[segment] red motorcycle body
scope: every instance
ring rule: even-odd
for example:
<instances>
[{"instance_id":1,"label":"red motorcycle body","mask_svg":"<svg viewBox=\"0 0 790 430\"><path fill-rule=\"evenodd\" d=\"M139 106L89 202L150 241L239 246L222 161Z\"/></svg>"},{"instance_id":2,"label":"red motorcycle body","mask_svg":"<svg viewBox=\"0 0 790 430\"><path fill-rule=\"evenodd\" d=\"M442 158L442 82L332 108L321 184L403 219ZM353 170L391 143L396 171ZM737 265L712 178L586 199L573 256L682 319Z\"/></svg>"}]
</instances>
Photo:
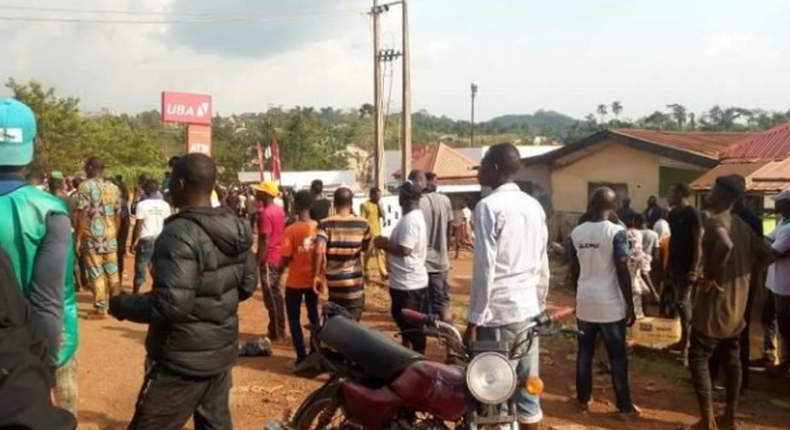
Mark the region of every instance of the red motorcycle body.
<instances>
[{"instance_id":1,"label":"red motorcycle body","mask_svg":"<svg viewBox=\"0 0 790 430\"><path fill-rule=\"evenodd\" d=\"M409 366L405 371L388 386L375 389L365 387L346 380L341 382L345 402L349 414L355 422L369 430L379 430L397 410L403 407L409 407L418 412L429 413L440 420L455 421L460 419L467 413L468 403L465 385L465 375L461 368L428 361L418 361Z\"/></svg>"}]
</instances>

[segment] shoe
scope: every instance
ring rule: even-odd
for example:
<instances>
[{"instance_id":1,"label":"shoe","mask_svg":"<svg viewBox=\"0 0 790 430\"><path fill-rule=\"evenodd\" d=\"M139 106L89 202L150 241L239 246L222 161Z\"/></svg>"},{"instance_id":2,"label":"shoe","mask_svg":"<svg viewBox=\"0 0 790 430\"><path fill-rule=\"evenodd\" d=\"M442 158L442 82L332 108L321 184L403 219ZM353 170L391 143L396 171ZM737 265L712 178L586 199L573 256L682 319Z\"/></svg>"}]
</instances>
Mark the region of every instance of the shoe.
<instances>
[{"instance_id":1,"label":"shoe","mask_svg":"<svg viewBox=\"0 0 790 430\"><path fill-rule=\"evenodd\" d=\"M585 402L579 401L577 399L577 407L580 413L585 414L589 413L590 410L593 403L593 399L591 399Z\"/></svg>"},{"instance_id":2,"label":"shoe","mask_svg":"<svg viewBox=\"0 0 790 430\"><path fill-rule=\"evenodd\" d=\"M622 420L627 421L633 420L641 418L643 414L641 409L633 404L631 410L627 411L618 411L618 415Z\"/></svg>"}]
</instances>

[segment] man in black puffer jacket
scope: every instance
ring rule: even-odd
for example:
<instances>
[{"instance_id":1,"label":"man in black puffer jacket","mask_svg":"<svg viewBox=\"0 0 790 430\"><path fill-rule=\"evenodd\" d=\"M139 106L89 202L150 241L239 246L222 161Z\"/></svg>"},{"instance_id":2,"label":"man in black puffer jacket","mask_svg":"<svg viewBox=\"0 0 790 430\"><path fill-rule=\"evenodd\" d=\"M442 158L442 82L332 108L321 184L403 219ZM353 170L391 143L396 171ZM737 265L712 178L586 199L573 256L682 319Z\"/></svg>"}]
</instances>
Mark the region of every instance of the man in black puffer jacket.
<instances>
[{"instance_id":1,"label":"man in black puffer jacket","mask_svg":"<svg viewBox=\"0 0 790 430\"><path fill-rule=\"evenodd\" d=\"M129 430L158 430L181 429L193 414L196 430L221 430L232 429L229 407L229 393L231 386L231 369L237 358L238 326L238 304L253 295L257 284L257 262L251 251L253 237L249 227L227 208L212 209L210 196L216 181L216 165L212 159L203 154L189 154L176 162L171 176L170 192L174 205L181 211L167 220L163 231L157 239L152 260L153 290L144 296L125 295L114 298L110 305L110 313L118 319L149 324L146 346L148 363L145 379Z\"/></svg>"}]
</instances>

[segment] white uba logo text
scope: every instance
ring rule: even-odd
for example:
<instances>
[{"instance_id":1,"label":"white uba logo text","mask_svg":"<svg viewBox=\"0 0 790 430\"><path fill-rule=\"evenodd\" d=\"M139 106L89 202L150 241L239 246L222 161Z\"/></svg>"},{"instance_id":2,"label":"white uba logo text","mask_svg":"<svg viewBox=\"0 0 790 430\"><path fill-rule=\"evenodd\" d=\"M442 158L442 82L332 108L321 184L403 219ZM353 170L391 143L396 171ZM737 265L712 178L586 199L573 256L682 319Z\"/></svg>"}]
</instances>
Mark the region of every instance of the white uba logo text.
<instances>
[{"instance_id":1,"label":"white uba logo text","mask_svg":"<svg viewBox=\"0 0 790 430\"><path fill-rule=\"evenodd\" d=\"M205 102L197 106L191 106L180 104L167 104L167 114L172 115L192 117L200 118L204 117L209 114L210 104L211 103Z\"/></svg>"},{"instance_id":2,"label":"white uba logo text","mask_svg":"<svg viewBox=\"0 0 790 430\"><path fill-rule=\"evenodd\" d=\"M0 128L0 142L15 143L23 143L23 130L20 128Z\"/></svg>"}]
</instances>

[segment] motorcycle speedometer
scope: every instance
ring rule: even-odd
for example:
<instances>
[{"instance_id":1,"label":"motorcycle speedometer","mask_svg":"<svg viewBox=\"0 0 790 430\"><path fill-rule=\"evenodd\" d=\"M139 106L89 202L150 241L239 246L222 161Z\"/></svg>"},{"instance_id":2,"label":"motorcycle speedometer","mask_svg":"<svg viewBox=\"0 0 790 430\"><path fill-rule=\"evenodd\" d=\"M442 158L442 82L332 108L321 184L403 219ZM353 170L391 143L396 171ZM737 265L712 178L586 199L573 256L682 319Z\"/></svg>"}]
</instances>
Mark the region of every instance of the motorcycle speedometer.
<instances>
[{"instance_id":1,"label":"motorcycle speedometer","mask_svg":"<svg viewBox=\"0 0 790 430\"><path fill-rule=\"evenodd\" d=\"M466 376L468 389L475 399L484 404L497 404L504 403L513 396L517 385L517 378L515 370L508 359L500 353L488 352L476 356L468 366Z\"/></svg>"}]
</instances>

